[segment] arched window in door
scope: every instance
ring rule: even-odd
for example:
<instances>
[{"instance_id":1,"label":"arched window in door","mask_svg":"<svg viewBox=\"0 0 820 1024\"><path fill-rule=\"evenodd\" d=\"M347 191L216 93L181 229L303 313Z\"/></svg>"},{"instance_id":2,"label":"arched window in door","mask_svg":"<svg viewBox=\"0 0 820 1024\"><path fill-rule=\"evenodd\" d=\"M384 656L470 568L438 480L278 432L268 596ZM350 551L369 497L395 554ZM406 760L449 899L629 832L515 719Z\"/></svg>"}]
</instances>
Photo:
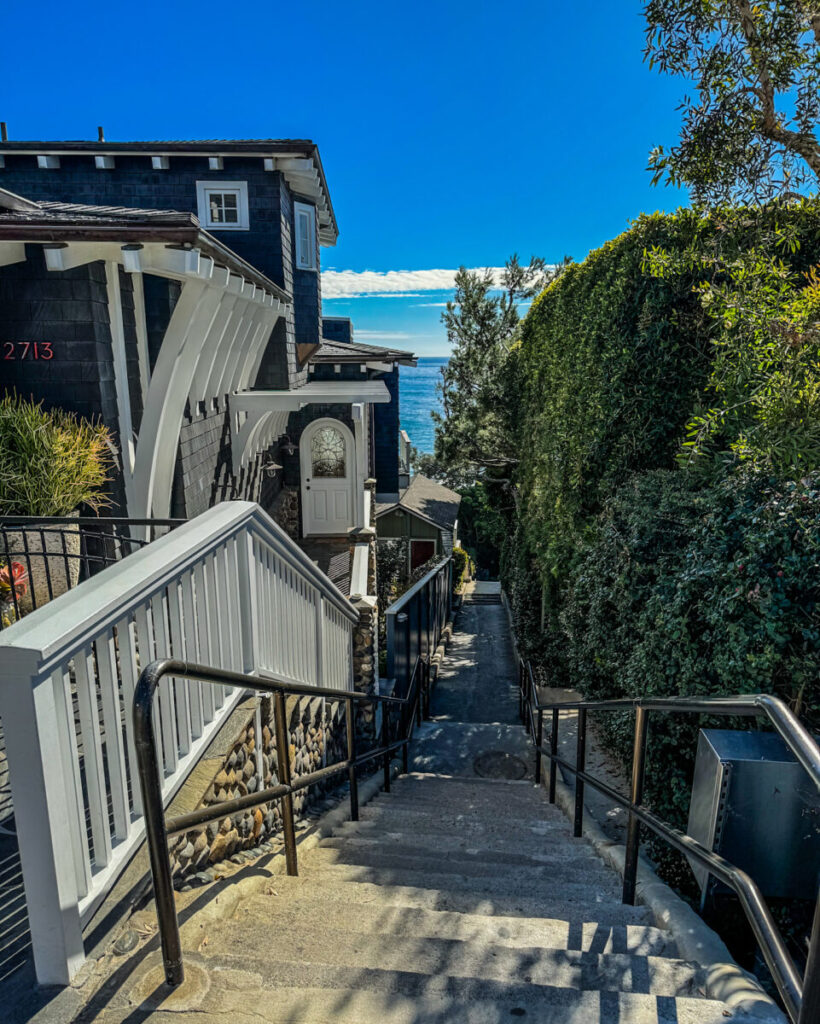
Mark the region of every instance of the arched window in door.
<instances>
[{"instance_id":1,"label":"arched window in door","mask_svg":"<svg viewBox=\"0 0 820 1024\"><path fill-rule=\"evenodd\" d=\"M324 478L344 478L346 474L346 447L344 438L341 432L332 426L325 426L316 431L311 440L311 460L313 477Z\"/></svg>"}]
</instances>

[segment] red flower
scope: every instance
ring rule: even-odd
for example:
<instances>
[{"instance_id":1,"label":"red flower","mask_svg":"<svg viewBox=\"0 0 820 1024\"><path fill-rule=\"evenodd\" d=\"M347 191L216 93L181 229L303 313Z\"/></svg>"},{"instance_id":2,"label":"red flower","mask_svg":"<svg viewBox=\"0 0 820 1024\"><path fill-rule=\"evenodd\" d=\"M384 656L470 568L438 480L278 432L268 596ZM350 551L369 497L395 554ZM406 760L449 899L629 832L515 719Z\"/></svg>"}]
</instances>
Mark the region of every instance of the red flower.
<instances>
[{"instance_id":1,"label":"red flower","mask_svg":"<svg viewBox=\"0 0 820 1024\"><path fill-rule=\"evenodd\" d=\"M10 567L8 564L0 567L0 593L6 592L10 595L13 587L16 596L23 596L27 590L27 574L24 564L17 562L11 562Z\"/></svg>"}]
</instances>

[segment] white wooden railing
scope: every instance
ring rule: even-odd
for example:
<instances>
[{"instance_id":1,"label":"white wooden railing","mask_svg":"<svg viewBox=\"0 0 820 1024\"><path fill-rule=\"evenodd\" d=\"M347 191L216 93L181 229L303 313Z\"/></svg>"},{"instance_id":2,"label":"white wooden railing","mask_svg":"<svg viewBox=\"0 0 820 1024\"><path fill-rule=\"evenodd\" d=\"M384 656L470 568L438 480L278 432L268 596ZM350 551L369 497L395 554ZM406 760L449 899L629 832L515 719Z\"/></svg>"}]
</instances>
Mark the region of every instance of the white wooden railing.
<instances>
[{"instance_id":1,"label":"white wooden railing","mask_svg":"<svg viewBox=\"0 0 820 1024\"><path fill-rule=\"evenodd\" d=\"M352 630L358 616L351 603L256 504L226 501L70 591L0 633L0 701L37 977L41 984L67 984L84 960L81 928L89 920L144 836L132 727L132 697L140 669L155 658L169 656L238 671L275 674L280 679L347 690L352 687ZM156 706L166 802L174 795L243 693L170 678L162 683Z\"/></svg>"}]
</instances>

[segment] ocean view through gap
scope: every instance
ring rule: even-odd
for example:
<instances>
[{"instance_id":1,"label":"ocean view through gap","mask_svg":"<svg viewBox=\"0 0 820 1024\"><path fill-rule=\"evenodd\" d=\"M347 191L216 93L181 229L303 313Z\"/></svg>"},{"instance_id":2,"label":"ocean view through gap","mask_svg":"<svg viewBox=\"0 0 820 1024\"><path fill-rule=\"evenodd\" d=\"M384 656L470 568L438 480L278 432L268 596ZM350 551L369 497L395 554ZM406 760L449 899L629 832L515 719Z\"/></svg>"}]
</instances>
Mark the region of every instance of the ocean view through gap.
<instances>
[{"instance_id":1,"label":"ocean view through gap","mask_svg":"<svg viewBox=\"0 0 820 1024\"><path fill-rule=\"evenodd\" d=\"M432 453L434 445L434 424L430 414L434 410L440 412L442 408L439 394L436 387L441 378L441 370L448 362L448 358L436 357L419 357L417 367L399 366L399 384L400 426L408 434L413 445L421 452Z\"/></svg>"}]
</instances>

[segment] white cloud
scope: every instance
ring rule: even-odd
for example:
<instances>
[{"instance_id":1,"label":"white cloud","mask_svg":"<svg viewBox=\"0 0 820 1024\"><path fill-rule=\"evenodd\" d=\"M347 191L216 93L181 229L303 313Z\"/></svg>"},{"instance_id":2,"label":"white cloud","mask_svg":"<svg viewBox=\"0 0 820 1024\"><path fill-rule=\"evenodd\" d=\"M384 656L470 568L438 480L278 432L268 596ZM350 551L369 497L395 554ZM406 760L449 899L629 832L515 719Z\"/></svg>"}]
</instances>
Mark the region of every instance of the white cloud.
<instances>
[{"instance_id":1,"label":"white cloud","mask_svg":"<svg viewBox=\"0 0 820 1024\"><path fill-rule=\"evenodd\" d=\"M416 335L401 331L385 331L365 329L355 329L355 338L363 340L398 341L402 341L414 338Z\"/></svg>"},{"instance_id":2,"label":"white cloud","mask_svg":"<svg viewBox=\"0 0 820 1024\"><path fill-rule=\"evenodd\" d=\"M322 298L384 297L391 296L412 297L431 291L448 291L453 290L457 269L429 269L379 272L375 271L327 270L322 273ZM503 268L492 268L497 280Z\"/></svg>"},{"instance_id":3,"label":"white cloud","mask_svg":"<svg viewBox=\"0 0 820 1024\"><path fill-rule=\"evenodd\" d=\"M446 308L448 304L447 302L429 302L427 303L421 303L413 304L413 308Z\"/></svg>"}]
</instances>

